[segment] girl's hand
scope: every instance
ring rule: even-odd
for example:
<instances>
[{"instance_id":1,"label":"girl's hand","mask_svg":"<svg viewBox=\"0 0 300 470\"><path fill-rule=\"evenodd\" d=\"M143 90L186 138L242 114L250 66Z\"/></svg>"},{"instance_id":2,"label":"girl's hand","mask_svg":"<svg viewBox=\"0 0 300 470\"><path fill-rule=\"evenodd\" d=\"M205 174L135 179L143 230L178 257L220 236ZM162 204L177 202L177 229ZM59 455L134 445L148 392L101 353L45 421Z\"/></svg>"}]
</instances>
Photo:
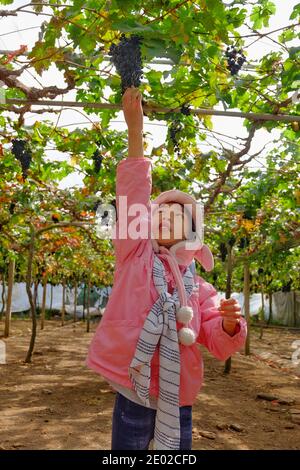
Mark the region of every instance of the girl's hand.
<instances>
[{"instance_id":1,"label":"girl's hand","mask_svg":"<svg viewBox=\"0 0 300 470\"><path fill-rule=\"evenodd\" d=\"M138 132L142 132L143 128L143 115L142 100L142 96L138 88L132 87L126 89L124 93L122 98L122 102L124 117L128 127L128 130Z\"/></svg>"},{"instance_id":2,"label":"girl's hand","mask_svg":"<svg viewBox=\"0 0 300 470\"><path fill-rule=\"evenodd\" d=\"M241 309L239 303L233 297L228 299L221 299L220 303L220 307L218 309L220 313L223 318L223 329L232 337L235 333L236 325L240 322L241 314Z\"/></svg>"}]
</instances>

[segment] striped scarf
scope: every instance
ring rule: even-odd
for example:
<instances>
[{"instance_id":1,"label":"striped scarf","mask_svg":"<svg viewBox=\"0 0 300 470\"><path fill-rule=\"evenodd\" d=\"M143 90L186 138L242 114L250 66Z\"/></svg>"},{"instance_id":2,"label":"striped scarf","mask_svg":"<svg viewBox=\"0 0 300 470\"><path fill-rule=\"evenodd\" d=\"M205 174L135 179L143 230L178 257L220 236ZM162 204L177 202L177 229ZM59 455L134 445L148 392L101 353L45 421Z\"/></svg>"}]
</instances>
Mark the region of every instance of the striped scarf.
<instances>
[{"instance_id":1,"label":"striped scarf","mask_svg":"<svg viewBox=\"0 0 300 470\"><path fill-rule=\"evenodd\" d=\"M165 275L165 271L162 261L154 254L153 273L153 279L159 296L147 316L140 334L134 357L129 368L129 375L136 392L146 407L150 406L149 399L150 379L151 375L150 364L156 348L159 343L159 391L154 436L154 450L170 449L175 450L180 449L180 421L179 398L180 374L180 354L176 321L176 311L180 306L177 286L172 294L168 293L168 287ZM193 274L188 266L183 278L187 299L192 293L194 286Z\"/></svg>"}]
</instances>

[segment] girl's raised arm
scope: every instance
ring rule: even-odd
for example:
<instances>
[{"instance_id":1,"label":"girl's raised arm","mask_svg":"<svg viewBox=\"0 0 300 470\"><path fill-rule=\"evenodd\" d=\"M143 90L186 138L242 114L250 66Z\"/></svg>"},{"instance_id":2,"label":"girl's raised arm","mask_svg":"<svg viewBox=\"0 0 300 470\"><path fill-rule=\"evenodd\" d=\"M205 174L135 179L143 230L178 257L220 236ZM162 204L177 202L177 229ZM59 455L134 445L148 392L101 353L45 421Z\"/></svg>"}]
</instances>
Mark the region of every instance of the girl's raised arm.
<instances>
[{"instance_id":1,"label":"girl's raised arm","mask_svg":"<svg viewBox=\"0 0 300 470\"><path fill-rule=\"evenodd\" d=\"M151 160L144 156L143 141L143 111L141 103L141 95L138 89L132 87L127 89L124 94L122 99L124 116L128 127L128 157L120 161L117 166L116 179L116 199L117 213L116 236L113 240L115 251L117 264L128 261L134 256L142 253L147 244L151 243L151 206L150 197L152 189Z\"/></svg>"},{"instance_id":2,"label":"girl's raised arm","mask_svg":"<svg viewBox=\"0 0 300 470\"><path fill-rule=\"evenodd\" d=\"M132 88L127 88L123 96L122 101L124 117L128 127L128 158L132 157L134 158L138 157L140 158L144 156L143 139L143 120L142 97L140 92L137 88L131 87Z\"/></svg>"}]
</instances>

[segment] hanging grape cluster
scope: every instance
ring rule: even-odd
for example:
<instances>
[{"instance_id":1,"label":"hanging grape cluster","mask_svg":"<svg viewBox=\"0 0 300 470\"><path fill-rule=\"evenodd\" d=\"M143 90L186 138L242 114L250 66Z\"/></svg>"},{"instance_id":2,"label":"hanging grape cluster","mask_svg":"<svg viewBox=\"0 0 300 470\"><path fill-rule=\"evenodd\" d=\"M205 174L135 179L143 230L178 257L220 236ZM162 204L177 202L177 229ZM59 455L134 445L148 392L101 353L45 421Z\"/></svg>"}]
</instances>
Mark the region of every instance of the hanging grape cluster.
<instances>
[{"instance_id":1,"label":"hanging grape cluster","mask_svg":"<svg viewBox=\"0 0 300 470\"><path fill-rule=\"evenodd\" d=\"M97 212L98 207L102 204L102 200L100 199L96 201L93 205L92 211L93 210L95 212Z\"/></svg>"},{"instance_id":2,"label":"hanging grape cluster","mask_svg":"<svg viewBox=\"0 0 300 470\"><path fill-rule=\"evenodd\" d=\"M139 87L143 73L142 70L142 60L140 48L142 37L137 35L132 35L127 38L123 32L119 44L112 44L107 55L111 55L111 60L121 78L122 96L126 89L132 86Z\"/></svg>"},{"instance_id":3,"label":"hanging grape cluster","mask_svg":"<svg viewBox=\"0 0 300 470\"><path fill-rule=\"evenodd\" d=\"M94 171L97 175L100 171L103 159L103 157L100 152L99 149L96 149L96 150L93 154L92 158L94 163Z\"/></svg>"},{"instance_id":4,"label":"hanging grape cluster","mask_svg":"<svg viewBox=\"0 0 300 470\"><path fill-rule=\"evenodd\" d=\"M24 180L27 176L28 170L29 169L32 157L32 153L26 141L21 139L13 139L12 142L12 152L17 159L21 164L22 169L22 173Z\"/></svg>"},{"instance_id":5,"label":"hanging grape cluster","mask_svg":"<svg viewBox=\"0 0 300 470\"><path fill-rule=\"evenodd\" d=\"M183 104L185 105L182 105L180 110L183 115L190 115L191 113L190 105L189 105Z\"/></svg>"},{"instance_id":6,"label":"hanging grape cluster","mask_svg":"<svg viewBox=\"0 0 300 470\"><path fill-rule=\"evenodd\" d=\"M236 238L233 236L231 236L228 241L229 246L232 248L234 245L236 241Z\"/></svg>"},{"instance_id":7,"label":"hanging grape cluster","mask_svg":"<svg viewBox=\"0 0 300 470\"><path fill-rule=\"evenodd\" d=\"M240 240L239 244L239 248L242 249L247 248L249 246L250 242L250 241L249 237L242 237Z\"/></svg>"},{"instance_id":8,"label":"hanging grape cluster","mask_svg":"<svg viewBox=\"0 0 300 470\"><path fill-rule=\"evenodd\" d=\"M246 209L243 214L243 219L248 220L253 220L254 216L254 214L252 210L250 209Z\"/></svg>"},{"instance_id":9,"label":"hanging grape cluster","mask_svg":"<svg viewBox=\"0 0 300 470\"><path fill-rule=\"evenodd\" d=\"M283 291L281 292L290 292L291 290L292 282L291 278L287 283L287 284L283 286L281 290Z\"/></svg>"},{"instance_id":10,"label":"hanging grape cluster","mask_svg":"<svg viewBox=\"0 0 300 470\"><path fill-rule=\"evenodd\" d=\"M246 58L241 49L237 50L236 48L232 46L228 46L226 50L225 57L226 55L227 61L227 67L228 69L231 73L231 75L237 75L246 60Z\"/></svg>"},{"instance_id":11,"label":"hanging grape cluster","mask_svg":"<svg viewBox=\"0 0 300 470\"><path fill-rule=\"evenodd\" d=\"M11 213L13 216L15 208L16 204L13 202L11 202L9 208L10 215Z\"/></svg>"},{"instance_id":12,"label":"hanging grape cluster","mask_svg":"<svg viewBox=\"0 0 300 470\"><path fill-rule=\"evenodd\" d=\"M177 156L180 156L180 150L178 138L178 134L182 131L183 127L183 123L181 122L180 121L179 117L177 116L174 120L169 126L169 137L172 142L174 150L177 154ZM191 114L191 109L190 105L184 104L180 107L180 111L183 115L187 116Z\"/></svg>"},{"instance_id":13,"label":"hanging grape cluster","mask_svg":"<svg viewBox=\"0 0 300 470\"><path fill-rule=\"evenodd\" d=\"M169 128L169 132L170 140L172 141L174 149L174 153L175 151L179 157L180 154L180 149L179 145L178 138L177 134L182 130L182 124L177 117L170 125Z\"/></svg>"}]
</instances>

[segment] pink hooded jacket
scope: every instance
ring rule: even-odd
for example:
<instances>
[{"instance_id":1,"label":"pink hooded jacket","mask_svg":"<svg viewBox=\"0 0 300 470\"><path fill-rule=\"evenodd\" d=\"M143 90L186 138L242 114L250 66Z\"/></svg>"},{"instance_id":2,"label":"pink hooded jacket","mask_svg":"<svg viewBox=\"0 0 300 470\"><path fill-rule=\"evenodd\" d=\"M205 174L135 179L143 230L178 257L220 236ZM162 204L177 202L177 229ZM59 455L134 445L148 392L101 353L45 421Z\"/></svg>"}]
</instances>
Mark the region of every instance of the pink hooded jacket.
<instances>
[{"instance_id":1,"label":"pink hooded jacket","mask_svg":"<svg viewBox=\"0 0 300 470\"><path fill-rule=\"evenodd\" d=\"M151 238L123 238L119 236L120 217L118 217L115 237L113 243L115 248L116 262L113 287L103 316L91 341L86 362L87 366L108 379L130 389L133 389L128 372L145 319L159 295L152 280L152 270L155 252L164 265L168 282L168 288L171 293L176 284L181 294L184 289L182 279L179 282L171 263L166 262L166 256L161 254L157 245ZM180 345L181 366L180 387L180 406L193 405L203 381L203 361L198 344L202 344L218 359L224 361L244 345L247 333L246 322L242 317L233 337L223 331L222 318L218 310L217 293L213 286L195 273L194 281L197 286L186 304L193 308L193 318L189 324L196 334L196 342L190 346ZM152 189L151 160L145 157L123 159L117 166L116 192L117 212L119 216L119 196L127 196L128 217L127 226L137 217L130 215L130 205L138 203L147 208L147 223L150 223L152 206L150 198ZM182 275L195 257L207 271L213 268L213 259L207 245L196 246L194 250L185 250L183 242L179 242L175 250L171 248ZM151 363L151 376L150 395L159 396L159 356L157 348ZM167 191L155 199L165 202ZM173 190L174 195L185 194L180 191Z\"/></svg>"}]
</instances>

